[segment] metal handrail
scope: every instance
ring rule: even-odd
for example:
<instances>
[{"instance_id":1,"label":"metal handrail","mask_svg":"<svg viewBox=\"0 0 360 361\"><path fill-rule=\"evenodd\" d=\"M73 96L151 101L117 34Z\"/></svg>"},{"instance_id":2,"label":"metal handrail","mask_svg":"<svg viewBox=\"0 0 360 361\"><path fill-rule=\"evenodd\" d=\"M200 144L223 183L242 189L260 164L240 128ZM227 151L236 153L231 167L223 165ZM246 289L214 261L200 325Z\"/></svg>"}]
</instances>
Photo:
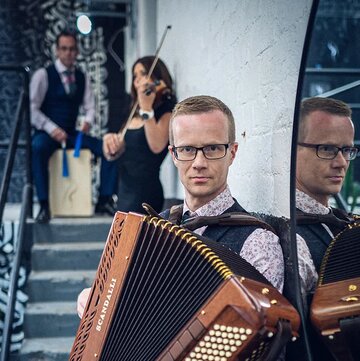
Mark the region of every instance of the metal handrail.
<instances>
[{"instance_id":1,"label":"metal handrail","mask_svg":"<svg viewBox=\"0 0 360 361\"><path fill-rule=\"evenodd\" d=\"M18 146L19 136L22 123L24 120L26 159L25 158L26 175L26 182L32 185L33 183L32 173L31 146L31 133L30 114L29 91L29 78L30 68L27 66L7 64L0 64L0 71L11 71L21 73L23 76L23 85L18 104L16 113L14 129L10 140L9 147L5 163L4 174L0 188L0 222L2 222L3 214L8 193L10 180L14 162L16 149ZM30 199L30 204L28 216L32 216L32 193L29 195Z\"/></svg>"},{"instance_id":2,"label":"metal handrail","mask_svg":"<svg viewBox=\"0 0 360 361\"><path fill-rule=\"evenodd\" d=\"M21 213L19 223L19 228L14 259L10 278L9 282L8 297L7 311L5 314L3 335L2 336L1 352L0 359L2 361L8 361L9 359L10 345L15 305L16 300L17 286L23 248L24 239L26 232L26 222L29 210L30 202L30 196L32 193L32 185L26 184L23 189Z\"/></svg>"},{"instance_id":3,"label":"metal handrail","mask_svg":"<svg viewBox=\"0 0 360 361\"><path fill-rule=\"evenodd\" d=\"M306 68L305 74L323 75L334 74L349 75L353 75L360 74L360 69L358 68Z\"/></svg>"},{"instance_id":4,"label":"metal handrail","mask_svg":"<svg viewBox=\"0 0 360 361\"><path fill-rule=\"evenodd\" d=\"M5 162L5 167L0 188L0 221L2 222L5 205L7 198L9 186L15 158L15 154L17 145L17 141L19 137L21 126L21 119L23 114L24 104L24 93L23 90L20 94L20 97L16 111L14 128L12 133L10 143Z\"/></svg>"},{"instance_id":5,"label":"metal handrail","mask_svg":"<svg viewBox=\"0 0 360 361\"><path fill-rule=\"evenodd\" d=\"M316 96L324 98L333 96L343 92L354 88L360 86L360 80L359 80L352 82L326 92L318 95Z\"/></svg>"},{"instance_id":6,"label":"metal handrail","mask_svg":"<svg viewBox=\"0 0 360 361\"><path fill-rule=\"evenodd\" d=\"M15 124L12 132L5 164L4 173L0 189L0 224L2 223L5 205L7 198L11 176L13 171L16 149L17 151L21 126L24 125L25 131L26 165L26 183L23 189L21 213L19 223L18 239L15 245L15 254L9 282L8 301L6 308L3 333L1 344L1 350L0 361L7 361L9 357L11 335L13 322L19 272L25 234L27 217L32 215L32 196L33 190L31 168L31 134L30 115L29 92L29 68L25 66L4 64L0 65L0 70L18 72L23 74L23 88L20 93L20 97L17 106L15 117Z\"/></svg>"}]
</instances>

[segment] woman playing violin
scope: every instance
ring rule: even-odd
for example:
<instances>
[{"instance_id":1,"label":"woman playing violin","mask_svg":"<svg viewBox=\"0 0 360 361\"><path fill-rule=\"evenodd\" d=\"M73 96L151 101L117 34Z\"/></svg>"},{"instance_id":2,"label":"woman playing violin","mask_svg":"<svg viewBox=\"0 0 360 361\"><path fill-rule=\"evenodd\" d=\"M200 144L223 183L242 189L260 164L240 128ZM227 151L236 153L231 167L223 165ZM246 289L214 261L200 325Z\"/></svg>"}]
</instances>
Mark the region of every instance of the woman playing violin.
<instances>
[{"instance_id":1,"label":"woman playing violin","mask_svg":"<svg viewBox=\"0 0 360 361\"><path fill-rule=\"evenodd\" d=\"M110 159L119 155L119 174L118 209L122 211L132 211L143 212L141 204L145 202L150 204L156 211L161 211L164 199L163 190L159 177L160 167L167 153L169 123L171 112L176 103L176 97L173 89L172 79L166 66L159 58L150 78L148 77L148 73L154 60L154 56L147 56L137 60L132 68L133 77L131 90L132 104L138 102L138 106L125 131L118 133L107 133L103 139L103 148L105 156Z\"/></svg>"}]
</instances>

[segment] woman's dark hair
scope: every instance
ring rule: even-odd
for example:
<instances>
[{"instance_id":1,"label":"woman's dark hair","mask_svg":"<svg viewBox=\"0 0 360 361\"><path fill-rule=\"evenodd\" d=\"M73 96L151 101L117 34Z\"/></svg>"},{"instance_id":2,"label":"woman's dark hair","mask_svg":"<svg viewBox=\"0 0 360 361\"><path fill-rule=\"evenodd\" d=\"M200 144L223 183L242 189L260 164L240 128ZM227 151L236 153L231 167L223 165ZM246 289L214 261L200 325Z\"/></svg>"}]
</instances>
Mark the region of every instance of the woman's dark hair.
<instances>
[{"instance_id":1,"label":"woman's dark hair","mask_svg":"<svg viewBox=\"0 0 360 361\"><path fill-rule=\"evenodd\" d=\"M157 80L162 80L166 85L169 91L173 94L173 83L172 78L166 66L162 60L158 59L157 63L152 73L151 77L154 81ZM148 73L154 60L155 56L144 56L146 57L139 58L134 64L132 68L132 82L131 89L132 105L137 99L137 94L136 90L134 86L134 70L135 66L139 63L143 65L147 73Z\"/></svg>"}]
</instances>

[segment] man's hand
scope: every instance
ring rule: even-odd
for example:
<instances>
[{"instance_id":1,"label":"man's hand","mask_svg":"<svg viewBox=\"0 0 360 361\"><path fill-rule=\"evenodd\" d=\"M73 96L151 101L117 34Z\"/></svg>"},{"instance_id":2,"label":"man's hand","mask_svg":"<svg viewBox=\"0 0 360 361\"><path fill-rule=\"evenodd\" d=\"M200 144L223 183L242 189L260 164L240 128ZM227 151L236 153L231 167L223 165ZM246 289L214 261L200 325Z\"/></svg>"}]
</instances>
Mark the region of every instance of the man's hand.
<instances>
[{"instance_id":1,"label":"man's hand","mask_svg":"<svg viewBox=\"0 0 360 361\"><path fill-rule=\"evenodd\" d=\"M81 129L80 129L82 132L86 134L89 133L91 126L88 122L84 121L81 126Z\"/></svg>"},{"instance_id":2,"label":"man's hand","mask_svg":"<svg viewBox=\"0 0 360 361\"><path fill-rule=\"evenodd\" d=\"M80 318L82 318L87 301L89 297L91 288L84 288L78 296L77 301L77 312Z\"/></svg>"},{"instance_id":3,"label":"man's hand","mask_svg":"<svg viewBox=\"0 0 360 361\"><path fill-rule=\"evenodd\" d=\"M105 158L109 160L113 160L120 156L125 150L125 143L123 138L120 134L116 133L108 133L104 135L103 140L103 151Z\"/></svg>"},{"instance_id":4,"label":"man's hand","mask_svg":"<svg viewBox=\"0 0 360 361\"><path fill-rule=\"evenodd\" d=\"M50 135L53 139L60 143L65 142L67 138L67 133L61 128L59 127L55 129Z\"/></svg>"}]
</instances>

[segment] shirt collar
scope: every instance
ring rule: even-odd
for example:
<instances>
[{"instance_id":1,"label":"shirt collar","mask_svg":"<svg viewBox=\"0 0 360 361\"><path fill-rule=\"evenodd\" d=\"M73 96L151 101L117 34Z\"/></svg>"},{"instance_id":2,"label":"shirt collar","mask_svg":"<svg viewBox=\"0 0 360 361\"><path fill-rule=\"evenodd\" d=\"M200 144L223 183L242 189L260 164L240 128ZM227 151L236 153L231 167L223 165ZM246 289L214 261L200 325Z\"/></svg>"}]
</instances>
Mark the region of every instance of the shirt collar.
<instances>
[{"instance_id":1,"label":"shirt collar","mask_svg":"<svg viewBox=\"0 0 360 361\"><path fill-rule=\"evenodd\" d=\"M66 71L68 70L73 71L75 70L75 67L73 67L69 69L59 60L61 59L56 59L55 62L55 67L59 74L61 74Z\"/></svg>"},{"instance_id":2,"label":"shirt collar","mask_svg":"<svg viewBox=\"0 0 360 361\"><path fill-rule=\"evenodd\" d=\"M191 217L196 216L217 216L223 213L227 209L231 207L235 202L231 194L229 187L227 186L224 191L219 194L219 195L203 206L196 210L196 212L192 212L187 205L184 199L183 214L187 211L189 211Z\"/></svg>"},{"instance_id":3,"label":"shirt collar","mask_svg":"<svg viewBox=\"0 0 360 361\"><path fill-rule=\"evenodd\" d=\"M320 214L326 214L330 213L330 208L325 206L314 199L307 194L297 189L296 192L296 207L302 211L307 213Z\"/></svg>"}]
</instances>

